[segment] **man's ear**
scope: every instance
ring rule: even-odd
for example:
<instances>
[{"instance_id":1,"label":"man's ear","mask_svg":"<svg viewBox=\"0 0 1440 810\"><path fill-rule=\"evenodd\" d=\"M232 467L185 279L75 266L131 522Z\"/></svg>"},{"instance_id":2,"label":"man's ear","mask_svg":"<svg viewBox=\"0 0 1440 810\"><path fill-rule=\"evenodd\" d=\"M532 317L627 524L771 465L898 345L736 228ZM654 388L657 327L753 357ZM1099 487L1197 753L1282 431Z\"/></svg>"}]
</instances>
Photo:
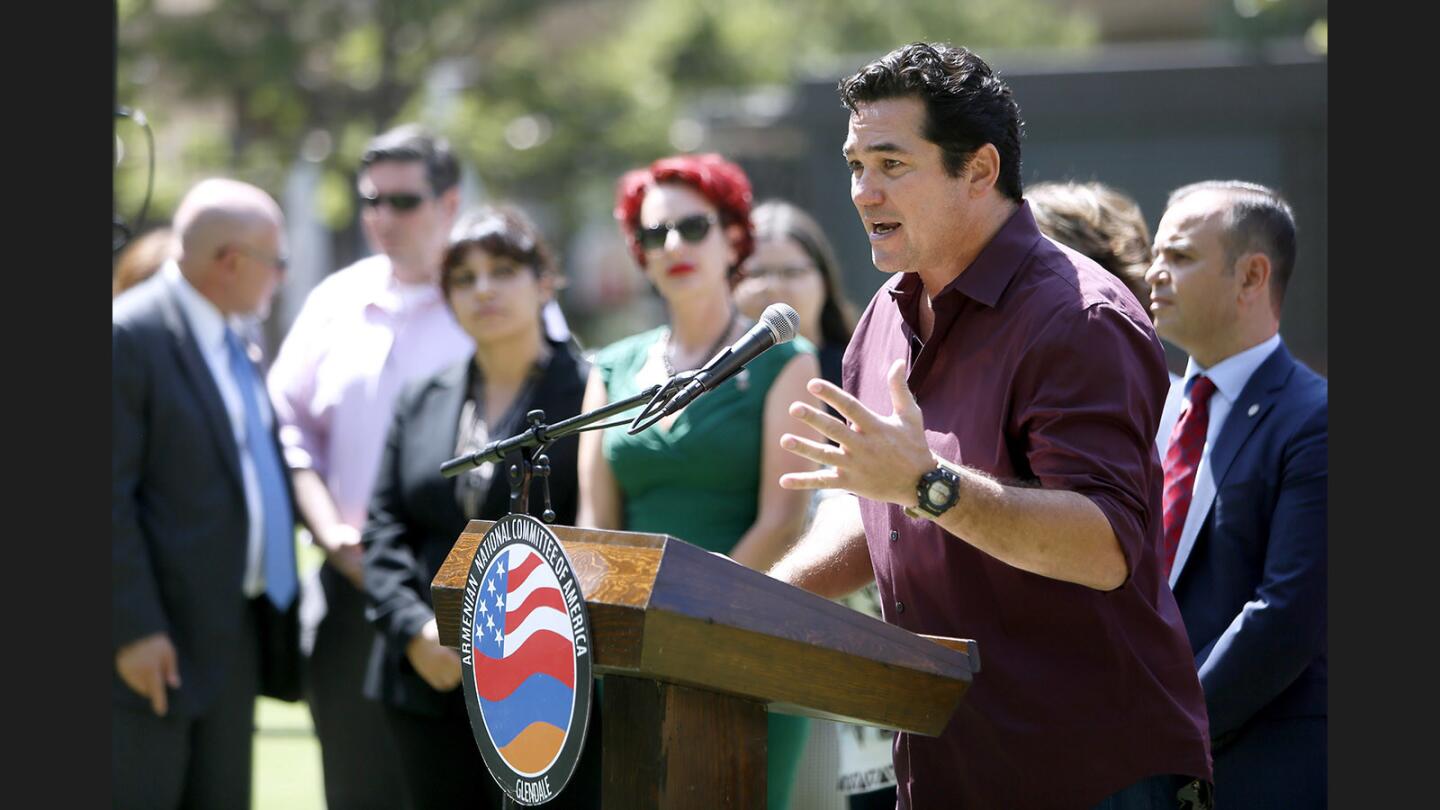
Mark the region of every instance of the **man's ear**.
<instances>
[{"instance_id":1,"label":"man's ear","mask_svg":"<svg viewBox=\"0 0 1440 810\"><path fill-rule=\"evenodd\" d=\"M448 220L453 220L459 209L460 197L458 185L452 187L439 196L437 201Z\"/></svg>"},{"instance_id":2,"label":"man's ear","mask_svg":"<svg viewBox=\"0 0 1440 810\"><path fill-rule=\"evenodd\" d=\"M239 248L233 244L224 244L217 249L212 264L215 272L224 277L232 277L236 271L236 267L241 255Z\"/></svg>"},{"instance_id":3,"label":"man's ear","mask_svg":"<svg viewBox=\"0 0 1440 810\"><path fill-rule=\"evenodd\" d=\"M1236 261L1235 269L1238 279L1238 292L1242 299L1247 300L1267 299L1272 270L1271 258L1261 250L1242 254Z\"/></svg>"},{"instance_id":4,"label":"man's ear","mask_svg":"<svg viewBox=\"0 0 1440 810\"><path fill-rule=\"evenodd\" d=\"M964 170L964 174L970 185L971 196L978 196L996 185L1001 167L1001 158L994 144L984 143L973 152Z\"/></svg>"}]
</instances>

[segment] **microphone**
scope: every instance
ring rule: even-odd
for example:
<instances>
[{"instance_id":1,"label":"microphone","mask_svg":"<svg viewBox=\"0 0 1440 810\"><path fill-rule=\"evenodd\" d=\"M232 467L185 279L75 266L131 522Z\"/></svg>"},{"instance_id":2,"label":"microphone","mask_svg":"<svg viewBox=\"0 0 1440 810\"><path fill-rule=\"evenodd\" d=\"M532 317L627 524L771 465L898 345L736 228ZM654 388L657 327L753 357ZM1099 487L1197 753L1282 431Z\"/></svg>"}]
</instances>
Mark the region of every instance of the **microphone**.
<instances>
[{"instance_id":1,"label":"microphone","mask_svg":"<svg viewBox=\"0 0 1440 810\"><path fill-rule=\"evenodd\" d=\"M799 320L797 312L789 305L775 302L766 308L755 325L735 343L718 354L704 367L695 372L693 379L666 404L660 414L661 418L679 411L703 393L716 387L737 373L758 355L775 345L791 341L797 334Z\"/></svg>"}]
</instances>

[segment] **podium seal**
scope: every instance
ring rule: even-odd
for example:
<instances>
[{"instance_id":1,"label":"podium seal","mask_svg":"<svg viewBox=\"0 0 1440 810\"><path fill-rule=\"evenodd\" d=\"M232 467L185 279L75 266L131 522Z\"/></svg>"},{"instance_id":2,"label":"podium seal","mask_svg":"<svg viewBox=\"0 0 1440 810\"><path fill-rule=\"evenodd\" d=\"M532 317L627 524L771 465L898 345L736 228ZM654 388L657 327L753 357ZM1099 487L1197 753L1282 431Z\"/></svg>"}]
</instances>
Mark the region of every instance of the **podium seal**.
<instances>
[{"instance_id":1,"label":"podium seal","mask_svg":"<svg viewBox=\"0 0 1440 810\"><path fill-rule=\"evenodd\" d=\"M560 793L575 771L588 727L592 691L591 634L586 605L567 555L552 530L531 516L512 514L499 519L485 534L468 571L462 604L460 648L464 695L473 736L492 777L516 803L528 806L544 804Z\"/></svg>"}]
</instances>

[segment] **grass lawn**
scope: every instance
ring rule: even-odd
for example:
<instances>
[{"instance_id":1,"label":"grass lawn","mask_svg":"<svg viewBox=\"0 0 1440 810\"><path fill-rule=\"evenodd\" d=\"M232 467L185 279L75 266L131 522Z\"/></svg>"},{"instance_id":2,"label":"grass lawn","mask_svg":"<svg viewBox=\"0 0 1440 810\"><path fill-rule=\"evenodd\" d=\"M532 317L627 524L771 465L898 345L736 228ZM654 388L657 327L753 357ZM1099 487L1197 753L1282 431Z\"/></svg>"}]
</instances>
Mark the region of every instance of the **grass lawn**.
<instances>
[{"instance_id":1,"label":"grass lawn","mask_svg":"<svg viewBox=\"0 0 1440 810\"><path fill-rule=\"evenodd\" d=\"M289 703L261 696L256 703L252 780L252 806L258 810L325 810L321 754L307 704L303 702ZM314 546L297 536L297 566L302 579L321 564L323 554Z\"/></svg>"},{"instance_id":2,"label":"grass lawn","mask_svg":"<svg viewBox=\"0 0 1440 810\"><path fill-rule=\"evenodd\" d=\"M264 810L325 810L320 748L314 733L308 707L304 702L290 703L262 697L258 699L255 718L257 730L254 740L254 760L252 778L252 807Z\"/></svg>"}]
</instances>

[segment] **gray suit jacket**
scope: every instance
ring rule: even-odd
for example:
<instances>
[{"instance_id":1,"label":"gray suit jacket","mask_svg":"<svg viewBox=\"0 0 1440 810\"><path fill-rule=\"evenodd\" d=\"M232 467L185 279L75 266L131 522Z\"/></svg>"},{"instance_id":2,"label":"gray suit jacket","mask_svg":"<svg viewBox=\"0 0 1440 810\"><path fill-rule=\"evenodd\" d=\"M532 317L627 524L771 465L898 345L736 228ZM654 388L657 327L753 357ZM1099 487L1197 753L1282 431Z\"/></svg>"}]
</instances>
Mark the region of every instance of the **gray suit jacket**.
<instances>
[{"instance_id":1,"label":"gray suit jacket","mask_svg":"<svg viewBox=\"0 0 1440 810\"><path fill-rule=\"evenodd\" d=\"M112 651L149 634L166 632L176 648L182 685L170 695L171 711L183 716L204 713L218 693L240 635L242 611L250 609L242 592L248 523L238 449L219 391L170 285L158 274L115 300L112 310ZM282 616L265 602L262 612L262 692L291 700L299 698L299 663L295 606ZM142 709L148 704L124 685L117 673L112 676L114 705Z\"/></svg>"}]
</instances>

